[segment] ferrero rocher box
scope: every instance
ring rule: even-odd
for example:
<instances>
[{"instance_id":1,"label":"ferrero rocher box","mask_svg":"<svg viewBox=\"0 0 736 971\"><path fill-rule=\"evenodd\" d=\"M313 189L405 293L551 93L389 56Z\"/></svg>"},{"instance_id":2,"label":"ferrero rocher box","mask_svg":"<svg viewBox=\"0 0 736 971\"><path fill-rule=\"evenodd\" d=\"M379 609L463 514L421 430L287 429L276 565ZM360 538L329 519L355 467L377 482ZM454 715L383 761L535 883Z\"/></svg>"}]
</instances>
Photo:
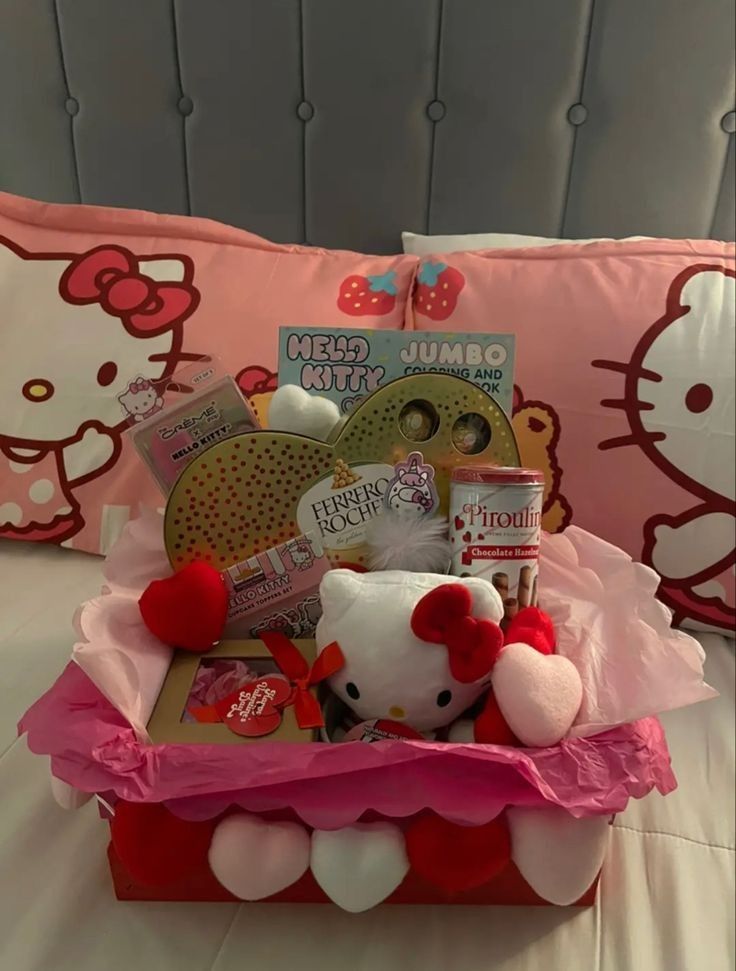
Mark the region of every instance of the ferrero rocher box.
<instances>
[{"instance_id":1,"label":"ferrero rocher box","mask_svg":"<svg viewBox=\"0 0 736 971\"><path fill-rule=\"evenodd\" d=\"M418 515L433 512L448 515L450 473L458 465L520 466L519 453L510 422L496 400L472 383L457 376L431 373L401 377L380 388L357 404L325 443L304 436L267 430L243 434L214 445L185 468L169 496L165 519L166 548L174 570L199 559L223 569L295 537L317 530L330 562L362 565L366 560L365 534L368 522L386 507Z\"/></svg>"}]
</instances>

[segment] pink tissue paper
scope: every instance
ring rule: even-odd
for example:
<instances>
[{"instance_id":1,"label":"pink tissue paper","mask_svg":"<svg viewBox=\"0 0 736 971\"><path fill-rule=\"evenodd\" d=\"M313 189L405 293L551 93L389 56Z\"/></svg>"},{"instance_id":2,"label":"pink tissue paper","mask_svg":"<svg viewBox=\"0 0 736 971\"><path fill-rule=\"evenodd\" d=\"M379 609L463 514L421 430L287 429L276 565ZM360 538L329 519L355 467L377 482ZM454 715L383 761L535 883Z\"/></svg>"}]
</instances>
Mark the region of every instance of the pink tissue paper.
<instances>
[{"instance_id":1,"label":"pink tissue paper","mask_svg":"<svg viewBox=\"0 0 736 971\"><path fill-rule=\"evenodd\" d=\"M103 595L82 605L75 620L80 637L70 664L55 684L26 714L19 725L34 753L51 755L53 774L77 788L135 801L164 801L181 816L208 819L234 804L256 813L289 809L310 825L328 828L343 826L370 811L402 818L428 807L457 823L478 824L493 818L505 805L561 805L576 816L616 813L655 787L664 794L676 786L657 713L716 696L703 680L703 652L696 640L669 627L670 612L654 598L658 577L616 548L573 526L564 535L544 536L541 554L542 605L552 616L558 629L558 651L577 665L586 697L570 736L548 750L411 741L293 744L263 742L252 746L150 745L145 726L170 663L171 651L146 632L136 602L148 582L171 573L163 548L161 516L150 511L129 525L105 563Z\"/></svg>"}]
</instances>

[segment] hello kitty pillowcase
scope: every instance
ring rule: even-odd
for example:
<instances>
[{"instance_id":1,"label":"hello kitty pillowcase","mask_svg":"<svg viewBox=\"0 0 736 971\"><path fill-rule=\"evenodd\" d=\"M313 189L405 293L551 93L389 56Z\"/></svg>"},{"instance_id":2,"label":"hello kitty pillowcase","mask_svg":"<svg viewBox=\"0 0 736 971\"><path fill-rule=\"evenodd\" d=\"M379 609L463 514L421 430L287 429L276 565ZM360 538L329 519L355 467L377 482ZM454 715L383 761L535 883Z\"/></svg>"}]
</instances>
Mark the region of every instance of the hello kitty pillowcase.
<instances>
[{"instance_id":1,"label":"hello kitty pillowcase","mask_svg":"<svg viewBox=\"0 0 736 971\"><path fill-rule=\"evenodd\" d=\"M163 499L123 433L127 423L159 408L160 390L174 370L213 354L249 397L260 418L275 387L280 324L401 329L417 260L410 256L381 257L274 244L246 232L203 219L95 207L48 205L0 192L0 537L56 543L103 554L141 503L162 506Z\"/></svg>"},{"instance_id":2,"label":"hello kitty pillowcase","mask_svg":"<svg viewBox=\"0 0 736 971\"><path fill-rule=\"evenodd\" d=\"M548 471L543 523L549 531L561 531L570 521L612 542L662 575L661 598L673 609L676 621L733 632L736 615L734 369L735 245L712 241L643 240L459 253L422 258L414 298L414 327L422 330L515 333L518 347L513 423L524 464Z\"/></svg>"}]
</instances>

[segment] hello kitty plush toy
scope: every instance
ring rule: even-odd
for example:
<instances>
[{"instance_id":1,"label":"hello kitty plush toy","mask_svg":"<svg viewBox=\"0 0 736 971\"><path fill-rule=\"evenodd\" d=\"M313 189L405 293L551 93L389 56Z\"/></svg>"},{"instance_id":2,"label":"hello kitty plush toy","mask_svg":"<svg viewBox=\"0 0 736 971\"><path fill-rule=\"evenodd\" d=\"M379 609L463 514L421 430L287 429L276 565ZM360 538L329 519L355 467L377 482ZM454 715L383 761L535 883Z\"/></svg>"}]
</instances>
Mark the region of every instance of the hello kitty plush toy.
<instances>
[{"instance_id":1,"label":"hello kitty plush toy","mask_svg":"<svg viewBox=\"0 0 736 971\"><path fill-rule=\"evenodd\" d=\"M431 732L452 722L470 707L490 684L490 673L504 639L499 624L504 611L501 598L492 585L480 579L391 571L362 574L340 568L326 573L319 588L323 611L315 633L318 650L338 641L345 658L345 666L329 680L330 688L362 719L383 718L404 723L419 732ZM448 610L442 587L455 597Z\"/></svg>"},{"instance_id":2,"label":"hello kitty plush toy","mask_svg":"<svg viewBox=\"0 0 736 971\"><path fill-rule=\"evenodd\" d=\"M319 585L323 612L315 634L319 651L337 641L346 663L329 681L331 690L363 720L375 718L401 722L420 733L430 734L456 721L492 686L484 709L474 729L450 740L543 746L555 744L568 733L582 702L582 684L576 668L567 658L552 653L554 639L550 619L537 610L526 625L516 625L511 634L520 640L505 644L500 625L504 606L494 586L481 578L389 571L360 574L347 569L330 570Z\"/></svg>"}]
</instances>

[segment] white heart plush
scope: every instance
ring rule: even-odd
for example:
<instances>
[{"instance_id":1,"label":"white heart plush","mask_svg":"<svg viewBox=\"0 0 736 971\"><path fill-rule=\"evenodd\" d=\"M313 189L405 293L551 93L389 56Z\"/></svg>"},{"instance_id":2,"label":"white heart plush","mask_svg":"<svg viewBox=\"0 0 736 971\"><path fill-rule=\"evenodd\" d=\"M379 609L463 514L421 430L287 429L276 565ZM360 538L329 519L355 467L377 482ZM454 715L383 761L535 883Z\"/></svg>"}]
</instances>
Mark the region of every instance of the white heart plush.
<instances>
[{"instance_id":1,"label":"white heart plush","mask_svg":"<svg viewBox=\"0 0 736 971\"><path fill-rule=\"evenodd\" d=\"M362 912L385 900L401 883L410 868L403 834L397 826L387 822L359 823L333 831L315 830L312 835L311 869L317 882L328 897L341 908L352 913Z\"/></svg>"},{"instance_id":2,"label":"white heart plush","mask_svg":"<svg viewBox=\"0 0 736 971\"><path fill-rule=\"evenodd\" d=\"M55 800L60 807L67 810L75 810L86 804L92 797L92 793L82 791L72 786L58 778L52 775L51 778L51 788L52 794Z\"/></svg>"},{"instance_id":3,"label":"white heart plush","mask_svg":"<svg viewBox=\"0 0 736 971\"><path fill-rule=\"evenodd\" d=\"M270 822L248 813L227 816L215 829L209 849L209 865L215 877L227 890L240 899L253 901L268 897L293 884L303 875L309 864L310 843L308 831L296 822Z\"/></svg>"},{"instance_id":4,"label":"white heart plush","mask_svg":"<svg viewBox=\"0 0 736 971\"><path fill-rule=\"evenodd\" d=\"M338 406L327 398L311 394L296 385L285 385L278 388L274 393L269 406L268 417L268 424L271 429L305 435L324 441L341 418Z\"/></svg>"},{"instance_id":5,"label":"white heart plush","mask_svg":"<svg viewBox=\"0 0 736 971\"><path fill-rule=\"evenodd\" d=\"M542 808L508 807L507 814L512 846L512 858L525 880L540 897L556 905L569 905L578 900L592 884L603 863L610 834L609 818L599 816L577 819L559 807Z\"/></svg>"},{"instance_id":6,"label":"white heart plush","mask_svg":"<svg viewBox=\"0 0 736 971\"><path fill-rule=\"evenodd\" d=\"M474 722L470 719L458 719L450 728L448 734L448 741L454 743L475 743Z\"/></svg>"},{"instance_id":7,"label":"white heart plush","mask_svg":"<svg viewBox=\"0 0 736 971\"><path fill-rule=\"evenodd\" d=\"M514 734L527 746L542 747L554 745L566 735L573 723L582 703L582 684L579 673L571 661L560 655L544 655L527 644L513 643L504 647L493 669L492 682L495 696L502 714Z\"/></svg>"}]
</instances>

